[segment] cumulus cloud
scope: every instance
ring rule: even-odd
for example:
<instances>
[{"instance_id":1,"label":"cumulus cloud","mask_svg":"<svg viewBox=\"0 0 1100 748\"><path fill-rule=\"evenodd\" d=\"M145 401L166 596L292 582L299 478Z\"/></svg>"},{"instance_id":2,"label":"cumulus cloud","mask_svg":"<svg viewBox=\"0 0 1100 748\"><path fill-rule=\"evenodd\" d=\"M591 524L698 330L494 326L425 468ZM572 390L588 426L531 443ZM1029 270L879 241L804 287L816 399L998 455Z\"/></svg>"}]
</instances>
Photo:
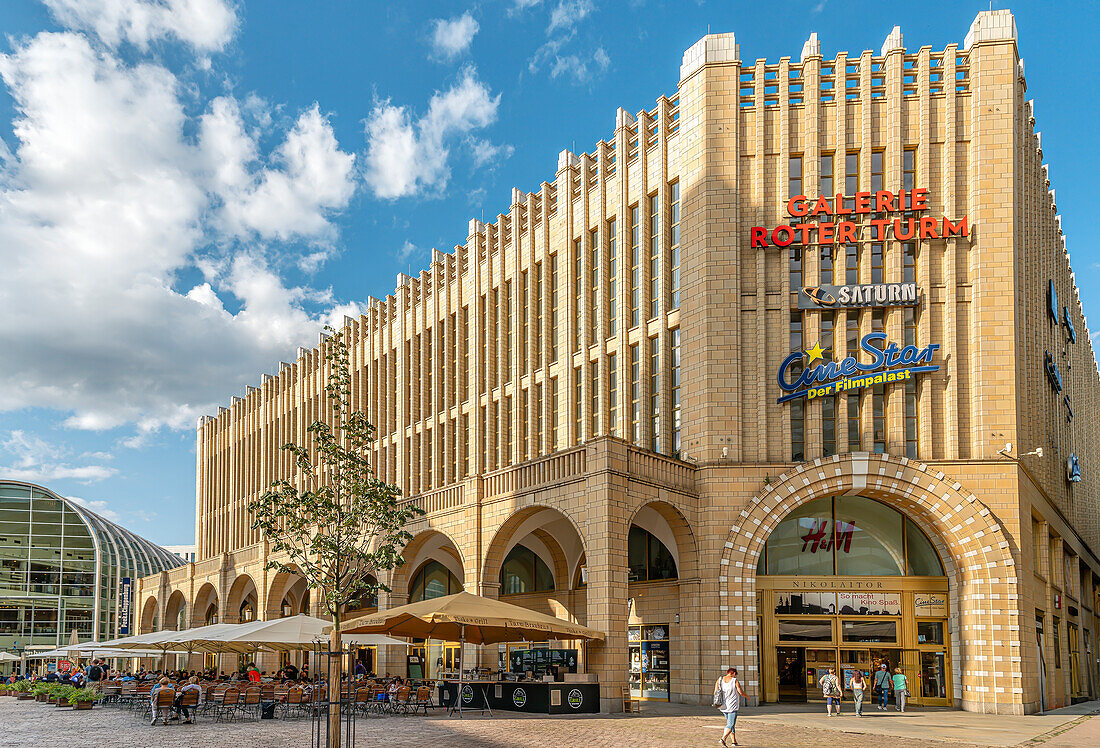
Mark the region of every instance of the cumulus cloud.
<instances>
[{"instance_id":1,"label":"cumulus cloud","mask_svg":"<svg viewBox=\"0 0 1100 748\"><path fill-rule=\"evenodd\" d=\"M348 204L354 190L354 157L340 149L327 119L316 104L279 125L264 101L227 95L195 106L196 89L161 64L140 56L124 61L112 46L123 39L139 46L168 36L195 47L216 48L225 41L190 13L229 7L209 0L86 3L54 1L51 6L62 21L89 32L46 33L13 42L12 53L0 56L0 81L15 106L11 146L0 150L0 277L0 344L6 363L0 370L0 412L40 406L65 413L65 425L89 430L136 424L138 437L164 427L188 427L300 345L313 344L324 321L357 311L355 304L338 304L329 292L288 284L278 272L283 262L315 263L333 248L336 231L329 219ZM85 7L107 8L109 19L94 22ZM85 470L68 476L98 479L105 473Z\"/></svg>"},{"instance_id":2,"label":"cumulus cloud","mask_svg":"<svg viewBox=\"0 0 1100 748\"><path fill-rule=\"evenodd\" d=\"M233 37L239 23L234 8L224 0L43 0L57 20L66 27L93 32L107 45L115 46L128 41L144 51L152 42L172 37L202 51L215 51L223 49Z\"/></svg>"},{"instance_id":3,"label":"cumulus cloud","mask_svg":"<svg viewBox=\"0 0 1100 748\"><path fill-rule=\"evenodd\" d=\"M589 82L595 73L605 71L610 66L610 58L603 48L599 46L590 58L583 58L575 54L555 57L551 72L551 78L566 77L570 78L576 83L581 84Z\"/></svg>"},{"instance_id":4,"label":"cumulus cloud","mask_svg":"<svg viewBox=\"0 0 1100 748\"><path fill-rule=\"evenodd\" d=\"M407 239L397 251L398 258L405 262L421 252L420 248Z\"/></svg>"},{"instance_id":5,"label":"cumulus cloud","mask_svg":"<svg viewBox=\"0 0 1100 748\"><path fill-rule=\"evenodd\" d=\"M441 57L449 59L457 56L468 50L479 28L479 24L468 11L459 16L451 19L435 19L432 23L432 43L435 53Z\"/></svg>"},{"instance_id":6,"label":"cumulus cloud","mask_svg":"<svg viewBox=\"0 0 1100 748\"><path fill-rule=\"evenodd\" d=\"M21 430L13 430L0 440L0 450L8 456L0 471L6 478L36 483L46 483L57 480L68 479L88 483L109 478L117 473L117 469L99 464L72 465L63 450L37 436Z\"/></svg>"},{"instance_id":7,"label":"cumulus cloud","mask_svg":"<svg viewBox=\"0 0 1100 748\"><path fill-rule=\"evenodd\" d=\"M470 138L469 142L471 154L476 167L485 167L494 168L514 153L514 147L508 144L495 145L486 139Z\"/></svg>"},{"instance_id":8,"label":"cumulus cloud","mask_svg":"<svg viewBox=\"0 0 1100 748\"><path fill-rule=\"evenodd\" d=\"M368 144L365 168L365 181L377 197L392 198L421 194L433 189L437 194L445 188L450 175L449 160L451 143L457 138L489 125L496 120L500 95L493 96L471 66L462 71L460 79L447 91L438 91L432 96L426 113L418 118L403 106L393 105L389 99L377 102L366 124Z\"/></svg>"}]
</instances>

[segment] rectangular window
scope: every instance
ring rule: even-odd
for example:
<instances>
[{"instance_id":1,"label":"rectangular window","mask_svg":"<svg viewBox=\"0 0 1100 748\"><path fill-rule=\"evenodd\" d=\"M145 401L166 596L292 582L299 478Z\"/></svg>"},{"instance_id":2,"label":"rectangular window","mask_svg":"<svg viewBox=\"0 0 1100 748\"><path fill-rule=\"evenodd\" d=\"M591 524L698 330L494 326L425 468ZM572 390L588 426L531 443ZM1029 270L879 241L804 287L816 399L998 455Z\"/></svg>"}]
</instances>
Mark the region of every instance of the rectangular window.
<instances>
[{"instance_id":1,"label":"rectangular window","mask_svg":"<svg viewBox=\"0 0 1100 748\"><path fill-rule=\"evenodd\" d=\"M910 380L905 383L905 415L906 457L914 459L918 457L918 445L919 423L918 407L916 385L915 381Z\"/></svg>"},{"instance_id":2,"label":"rectangular window","mask_svg":"<svg viewBox=\"0 0 1100 748\"><path fill-rule=\"evenodd\" d=\"M872 193L883 190L885 182L884 151L878 150L871 153L871 177L870 190Z\"/></svg>"},{"instance_id":3,"label":"rectangular window","mask_svg":"<svg viewBox=\"0 0 1100 748\"><path fill-rule=\"evenodd\" d=\"M1054 615L1052 618L1053 644L1055 661L1055 668L1060 670L1061 666L1060 627L1060 618Z\"/></svg>"},{"instance_id":4,"label":"rectangular window","mask_svg":"<svg viewBox=\"0 0 1100 748\"><path fill-rule=\"evenodd\" d=\"M549 304L550 308L549 320L550 330L550 363L557 362L558 352L558 332L557 328L558 318L558 255L554 254L549 257L549 272L550 294Z\"/></svg>"},{"instance_id":5,"label":"rectangular window","mask_svg":"<svg viewBox=\"0 0 1100 748\"><path fill-rule=\"evenodd\" d=\"M618 436L618 388L617 353L611 353L608 357L608 368L609 390L608 412L609 432L611 436Z\"/></svg>"},{"instance_id":6,"label":"rectangular window","mask_svg":"<svg viewBox=\"0 0 1100 748\"><path fill-rule=\"evenodd\" d=\"M854 194L859 191L859 165L860 159L858 151L853 151L845 154L844 193L849 196L844 200L844 206L850 210L854 208Z\"/></svg>"},{"instance_id":7,"label":"rectangular window","mask_svg":"<svg viewBox=\"0 0 1100 748\"><path fill-rule=\"evenodd\" d=\"M589 232L590 276L589 301L588 309L590 314L589 340L590 346L600 339L598 328L598 314L600 289L599 288L600 267L598 230L594 229Z\"/></svg>"},{"instance_id":8,"label":"rectangular window","mask_svg":"<svg viewBox=\"0 0 1100 748\"><path fill-rule=\"evenodd\" d=\"M598 362L593 361L589 363L589 404L588 411L589 421L588 436L591 438L601 433L598 427L598 421L599 407L598 403L599 385L599 371Z\"/></svg>"},{"instance_id":9,"label":"rectangular window","mask_svg":"<svg viewBox=\"0 0 1100 748\"><path fill-rule=\"evenodd\" d=\"M916 180L916 148L908 148L903 151L902 178L902 188L908 191L915 188Z\"/></svg>"},{"instance_id":10,"label":"rectangular window","mask_svg":"<svg viewBox=\"0 0 1100 748\"><path fill-rule=\"evenodd\" d=\"M822 405L822 412L823 456L828 457L836 454L836 397L826 397L821 399Z\"/></svg>"},{"instance_id":11,"label":"rectangular window","mask_svg":"<svg viewBox=\"0 0 1100 748\"><path fill-rule=\"evenodd\" d=\"M858 393L850 393L846 396L847 402L847 438L849 451L861 451L860 397Z\"/></svg>"},{"instance_id":12,"label":"rectangular window","mask_svg":"<svg viewBox=\"0 0 1100 748\"><path fill-rule=\"evenodd\" d=\"M859 284L859 244L850 244L845 246L845 283L850 285Z\"/></svg>"},{"instance_id":13,"label":"rectangular window","mask_svg":"<svg viewBox=\"0 0 1100 748\"><path fill-rule=\"evenodd\" d=\"M916 282L917 268L917 257L916 259L917 246L915 242L903 243L903 282Z\"/></svg>"},{"instance_id":14,"label":"rectangular window","mask_svg":"<svg viewBox=\"0 0 1100 748\"><path fill-rule=\"evenodd\" d=\"M886 407L884 385L874 385L872 392L873 430L874 443L873 451L877 453L885 453L887 448L886 435Z\"/></svg>"},{"instance_id":15,"label":"rectangular window","mask_svg":"<svg viewBox=\"0 0 1100 748\"><path fill-rule=\"evenodd\" d=\"M630 431L632 443L641 447L641 413L640 348L638 344L630 346L630 362L631 371L630 375L631 387Z\"/></svg>"},{"instance_id":16,"label":"rectangular window","mask_svg":"<svg viewBox=\"0 0 1100 748\"><path fill-rule=\"evenodd\" d=\"M833 204L832 196L834 193L834 153L823 153L820 158L820 195L828 197L830 204Z\"/></svg>"},{"instance_id":17,"label":"rectangular window","mask_svg":"<svg viewBox=\"0 0 1100 748\"><path fill-rule=\"evenodd\" d=\"M788 180L788 199L802 194L803 174L803 160L801 155L793 155L789 157Z\"/></svg>"},{"instance_id":18,"label":"rectangular window","mask_svg":"<svg viewBox=\"0 0 1100 748\"><path fill-rule=\"evenodd\" d=\"M820 337L819 342L824 354L825 361L836 360L836 356L833 355L835 341L834 340L835 312L823 312L820 317Z\"/></svg>"},{"instance_id":19,"label":"rectangular window","mask_svg":"<svg viewBox=\"0 0 1100 748\"><path fill-rule=\"evenodd\" d=\"M660 435L659 381L660 377L659 358L659 340L656 336L649 339L649 395L650 405L649 409L651 424L651 450L659 453Z\"/></svg>"},{"instance_id":20,"label":"rectangular window","mask_svg":"<svg viewBox=\"0 0 1100 748\"><path fill-rule=\"evenodd\" d=\"M884 282L884 257L883 244L879 243L875 243L871 245L871 283L876 284Z\"/></svg>"},{"instance_id":21,"label":"rectangular window","mask_svg":"<svg viewBox=\"0 0 1100 748\"><path fill-rule=\"evenodd\" d=\"M682 415L681 402L681 332L679 328L670 331L671 337L671 391L673 454L678 458L681 452L681 419Z\"/></svg>"},{"instance_id":22,"label":"rectangular window","mask_svg":"<svg viewBox=\"0 0 1100 748\"><path fill-rule=\"evenodd\" d=\"M558 378L552 378L550 386L550 410L549 414L550 422L550 436L549 451L556 451L558 447L559 390L559 382Z\"/></svg>"},{"instance_id":23,"label":"rectangular window","mask_svg":"<svg viewBox=\"0 0 1100 748\"><path fill-rule=\"evenodd\" d=\"M504 449L504 464L512 463L513 447L512 408L512 397L508 396L504 398L503 407L503 423L504 437L502 441Z\"/></svg>"},{"instance_id":24,"label":"rectangular window","mask_svg":"<svg viewBox=\"0 0 1100 748\"><path fill-rule=\"evenodd\" d=\"M542 281L542 263L536 263L534 269L534 295L535 299L534 308L534 325L535 329L534 342L534 368L541 368L542 364L542 336L543 314Z\"/></svg>"},{"instance_id":25,"label":"rectangular window","mask_svg":"<svg viewBox=\"0 0 1100 748\"><path fill-rule=\"evenodd\" d=\"M518 414L519 418L520 437L519 442L520 449L519 458L520 463L526 461L530 457L528 434L529 432L528 425L530 418L530 398L528 389L521 389L519 403L520 410Z\"/></svg>"},{"instance_id":26,"label":"rectangular window","mask_svg":"<svg viewBox=\"0 0 1100 748\"><path fill-rule=\"evenodd\" d=\"M778 636L781 641L815 641L828 642L832 640L832 622L828 620L809 620L800 618L789 620L778 620Z\"/></svg>"},{"instance_id":27,"label":"rectangular window","mask_svg":"<svg viewBox=\"0 0 1100 748\"><path fill-rule=\"evenodd\" d=\"M584 441L583 414L584 407L583 386L583 378L581 366L574 369L574 407L575 435L576 443L579 444Z\"/></svg>"},{"instance_id":28,"label":"rectangular window","mask_svg":"<svg viewBox=\"0 0 1100 748\"><path fill-rule=\"evenodd\" d=\"M659 305L660 247L658 227L659 208L658 197L655 193L649 197L649 270L650 302L649 319L655 319L659 313Z\"/></svg>"},{"instance_id":29,"label":"rectangular window","mask_svg":"<svg viewBox=\"0 0 1100 748\"><path fill-rule=\"evenodd\" d=\"M613 336L617 335L618 313L618 255L616 229L616 221L613 217L607 223L609 274L609 335Z\"/></svg>"},{"instance_id":30,"label":"rectangular window","mask_svg":"<svg viewBox=\"0 0 1100 748\"><path fill-rule=\"evenodd\" d=\"M630 301L631 305L630 318L630 327L634 328L640 324L641 305L640 246L640 208L635 205L630 208L631 231L630 236Z\"/></svg>"},{"instance_id":31,"label":"rectangular window","mask_svg":"<svg viewBox=\"0 0 1100 748\"><path fill-rule=\"evenodd\" d=\"M789 250L789 275L790 291L798 293L802 286L802 252L801 248L791 247Z\"/></svg>"},{"instance_id":32,"label":"rectangular window","mask_svg":"<svg viewBox=\"0 0 1100 748\"><path fill-rule=\"evenodd\" d=\"M504 339L504 349L502 359L502 365L504 368L504 382L507 383L511 381L511 352L513 351L511 289L511 281L509 280L504 283L503 301Z\"/></svg>"},{"instance_id":33,"label":"rectangular window","mask_svg":"<svg viewBox=\"0 0 1100 748\"><path fill-rule=\"evenodd\" d=\"M834 283L834 245L826 245L824 244L820 246L820 284L826 285Z\"/></svg>"},{"instance_id":34,"label":"rectangular window","mask_svg":"<svg viewBox=\"0 0 1100 748\"><path fill-rule=\"evenodd\" d=\"M544 446L543 430L543 385L540 383L535 386L534 415L535 456L542 455Z\"/></svg>"},{"instance_id":35,"label":"rectangular window","mask_svg":"<svg viewBox=\"0 0 1100 748\"><path fill-rule=\"evenodd\" d=\"M891 620L859 621L852 621L844 620L842 624L842 640L847 643L897 643L897 621Z\"/></svg>"},{"instance_id":36,"label":"rectangular window","mask_svg":"<svg viewBox=\"0 0 1100 748\"><path fill-rule=\"evenodd\" d=\"M521 319L519 334L519 355L520 377L529 370L528 346L529 340L529 309L528 305L529 293L529 271L523 270L520 275L519 315Z\"/></svg>"},{"instance_id":37,"label":"rectangular window","mask_svg":"<svg viewBox=\"0 0 1100 748\"><path fill-rule=\"evenodd\" d=\"M469 415L462 415L462 447L461 451L462 459L462 475L459 477L464 477L470 474L470 440Z\"/></svg>"},{"instance_id":38,"label":"rectangular window","mask_svg":"<svg viewBox=\"0 0 1100 748\"><path fill-rule=\"evenodd\" d=\"M575 346L573 350L578 351L582 348L582 321L584 314L583 275L582 262L583 264L582 244L580 239L574 239L574 289L575 303L573 325Z\"/></svg>"},{"instance_id":39,"label":"rectangular window","mask_svg":"<svg viewBox=\"0 0 1100 748\"><path fill-rule=\"evenodd\" d=\"M670 186L670 240L671 262L670 285L671 290L670 297L670 309L679 308L680 304L680 189L679 182L673 182Z\"/></svg>"},{"instance_id":40,"label":"rectangular window","mask_svg":"<svg viewBox=\"0 0 1100 748\"><path fill-rule=\"evenodd\" d=\"M804 403L802 399L796 399L791 402L789 410L791 425L792 462L801 462L804 458ZM791 313L789 329L789 347L791 352L803 350L802 313L796 311ZM800 359L790 368L790 376L794 378L801 374L803 367Z\"/></svg>"}]
</instances>

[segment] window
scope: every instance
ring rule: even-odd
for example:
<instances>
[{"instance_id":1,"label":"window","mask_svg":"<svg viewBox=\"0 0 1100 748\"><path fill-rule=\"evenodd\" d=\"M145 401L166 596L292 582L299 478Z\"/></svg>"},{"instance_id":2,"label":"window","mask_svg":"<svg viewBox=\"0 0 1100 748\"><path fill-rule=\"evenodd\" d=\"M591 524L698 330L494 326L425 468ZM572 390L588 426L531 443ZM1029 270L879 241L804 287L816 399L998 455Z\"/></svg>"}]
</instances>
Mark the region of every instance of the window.
<instances>
[{"instance_id":1,"label":"window","mask_svg":"<svg viewBox=\"0 0 1100 748\"><path fill-rule=\"evenodd\" d=\"M1061 666L1060 630L1060 618L1056 616L1052 616L1053 643L1055 660L1055 668L1060 670Z\"/></svg>"},{"instance_id":2,"label":"window","mask_svg":"<svg viewBox=\"0 0 1100 748\"><path fill-rule=\"evenodd\" d=\"M891 620L852 621L846 620L842 622L842 641L846 643L897 643L897 621Z\"/></svg>"},{"instance_id":3,"label":"window","mask_svg":"<svg viewBox=\"0 0 1100 748\"><path fill-rule=\"evenodd\" d=\"M609 323L609 333L612 337L617 334L618 318L618 253L616 221L613 217L607 223L609 272L609 305L608 309Z\"/></svg>"},{"instance_id":4,"label":"window","mask_svg":"<svg viewBox=\"0 0 1100 748\"><path fill-rule=\"evenodd\" d=\"M834 328L835 312L822 312L820 318L820 338L819 342L824 352L824 357L826 361L835 360L834 351Z\"/></svg>"},{"instance_id":5,"label":"window","mask_svg":"<svg viewBox=\"0 0 1100 748\"><path fill-rule=\"evenodd\" d=\"M535 332L534 347L534 353L535 357L534 364L535 368L540 368L542 364L542 336L543 314L542 283L542 263L536 263L534 269L534 294L535 298L534 309ZM527 316L525 313L525 325Z\"/></svg>"},{"instance_id":6,"label":"window","mask_svg":"<svg viewBox=\"0 0 1100 748\"><path fill-rule=\"evenodd\" d=\"M582 330L581 323L584 311L582 257L581 239L574 239L574 290L575 302L573 326L575 345L574 350L580 350L582 343Z\"/></svg>"},{"instance_id":7,"label":"window","mask_svg":"<svg viewBox=\"0 0 1100 748\"><path fill-rule=\"evenodd\" d=\"M916 282L917 268L917 259L916 254L917 250L915 242L908 242L903 245L903 282Z\"/></svg>"},{"instance_id":8,"label":"window","mask_svg":"<svg viewBox=\"0 0 1100 748\"><path fill-rule=\"evenodd\" d=\"M680 305L680 186L678 182L673 182L670 186L670 239L671 261L670 290L670 309L677 309Z\"/></svg>"},{"instance_id":9,"label":"window","mask_svg":"<svg viewBox=\"0 0 1100 748\"><path fill-rule=\"evenodd\" d=\"M503 303L503 310L502 314L504 322L504 347L506 355L502 356L502 365L504 369L504 382L507 383L511 381L511 357L510 353L513 349L512 326L511 281L509 280L504 282Z\"/></svg>"},{"instance_id":10,"label":"window","mask_svg":"<svg viewBox=\"0 0 1100 748\"><path fill-rule=\"evenodd\" d=\"M509 551L501 568L500 577L501 595L521 594L535 592L551 591L555 589L555 581L551 570L541 558L526 546L518 544Z\"/></svg>"},{"instance_id":11,"label":"window","mask_svg":"<svg viewBox=\"0 0 1100 748\"><path fill-rule=\"evenodd\" d=\"M799 462L804 460L804 405L802 399L796 399L791 402L789 410L791 425L792 461ZM789 328L789 348L791 352L803 350L802 313L795 311L791 313ZM791 367L790 372L792 377L798 376L804 370L800 359Z\"/></svg>"},{"instance_id":12,"label":"window","mask_svg":"<svg viewBox=\"0 0 1100 748\"><path fill-rule=\"evenodd\" d=\"M790 247L789 252L789 285L792 292L798 293L802 286L802 252L801 248Z\"/></svg>"},{"instance_id":13,"label":"window","mask_svg":"<svg viewBox=\"0 0 1100 748\"><path fill-rule=\"evenodd\" d=\"M884 152L880 150L872 152L871 159L871 178L870 191L873 193L879 191L884 190Z\"/></svg>"},{"instance_id":14,"label":"window","mask_svg":"<svg viewBox=\"0 0 1100 748\"><path fill-rule=\"evenodd\" d=\"M860 157L858 151L848 152L845 156L845 168L844 191L849 197L845 199L844 206L850 210L854 208L854 194L859 191L859 167Z\"/></svg>"},{"instance_id":15,"label":"window","mask_svg":"<svg viewBox=\"0 0 1100 748\"><path fill-rule=\"evenodd\" d=\"M575 437L577 445L584 440L583 421L583 380L581 367L574 368L574 405Z\"/></svg>"},{"instance_id":16,"label":"window","mask_svg":"<svg viewBox=\"0 0 1100 748\"><path fill-rule=\"evenodd\" d=\"M836 404L837 398L833 397L826 397L821 399L822 407L823 447L823 456L828 457L836 454Z\"/></svg>"},{"instance_id":17,"label":"window","mask_svg":"<svg viewBox=\"0 0 1100 748\"><path fill-rule=\"evenodd\" d=\"M656 336L649 339L649 389L651 432L651 448L655 453L660 451L660 412L659 404L660 400L659 393L660 370L659 351L659 340Z\"/></svg>"},{"instance_id":18,"label":"window","mask_svg":"<svg viewBox=\"0 0 1100 748\"><path fill-rule=\"evenodd\" d=\"M550 363L556 362L558 353L558 332L557 328L558 320L558 257L555 253L549 257L550 311L549 319L550 331ZM465 347L468 349L468 342Z\"/></svg>"},{"instance_id":19,"label":"window","mask_svg":"<svg viewBox=\"0 0 1100 748\"><path fill-rule=\"evenodd\" d=\"M780 641L789 641L802 642L806 641L817 642L828 642L832 640L832 622L828 620L805 620L801 619L785 620L780 619L778 623L778 634Z\"/></svg>"},{"instance_id":20,"label":"window","mask_svg":"<svg viewBox=\"0 0 1100 748\"><path fill-rule=\"evenodd\" d=\"M871 283L877 284L884 282L884 259L883 244L879 243L875 243L871 245Z\"/></svg>"},{"instance_id":21,"label":"window","mask_svg":"<svg viewBox=\"0 0 1100 748\"><path fill-rule=\"evenodd\" d=\"M417 602L455 594L462 590L462 585L456 577L441 562L434 560L429 560L420 569L414 577L409 588L409 602Z\"/></svg>"},{"instance_id":22,"label":"window","mask_svg":"<svg viewBox=\"0 0 1100 748\"><path fill-rule=\"evenodd\" d=\"M917 620L917 636L918 644L930 644L941 645L945 644L944 633L944 621L925 621Z\"/></svg>"},{"instance_id":23,"label":"window","mask_svg":"<svg viewBox=\"0 0 1100 748\"><path fill-rule=\"evenodd\" d=\"M660 540L646 530L636 525L631 525L628 536L628 552L629 582L653 581L677 578L677 570L674 557Z\"/></svg>"},{"instance_id":24,"label":"window","mask_svg":"<svg viewBox=\"0 0 1100 748\"><path fill-rule=\"evenodd\" d=\"M631 231L630 238L630 298L631 302L630 323L630 328L637 327L640 323L641 283L640 268L640 209L635 205L630 208Z\"/></svg>"},{"instance_id":25,"label":"window","mask_svg":"<svg viewBox=\"0 0 1100 748\"><path fill-rule=\"evenodd\" d=\"M859 283L859 245L855 244L850 244L845 246L845 284L852 285Z\"/></svg>"},{"instance_id":26,"label":"window","mask_svg":"<svg viewBox=\"0 0 1100 748\"><path fill-rule=\"evenodd\" d=\"M833 259L834 246L822 244L820 248L820 284L825 285L834 283L834 257Z\"/></svg>"},{"instance_id":27,"label":"window","mask_svg":"<svg viewBox=\"0 0 1100 748\"><path fill-rule=\"evenodd\" d=\"M659 311L659 291L660 261L658 223L659 204L657 194L649 196L649 256L650 260L649 295L650 302L649 319L657 318Z\"/></svg>"},{"instance_id":28,"label":"window","mask_svg":"<svg viewBox=\"0 0 1100 748\"><path fill-rule=\"evenodd\" d=\"M820 194L830 198L834 193L834 154L830 153L823 153L820 159ZM828 200L832 205L832 199Z\"/></svg>"},{"instance_id":29,"label":"window","mask_svg":"<svg viewBox=\"0 0 1100 748\"><path fill-rule=\"evenodd\" d=\"M839 496L813 500L796 508L779 523L766 541L763 565L768 575L851 576L944 576L943 566L932 544L919 528L894 508L874 500L858 496Z\"/></svg>"},{"instance_id":30,"label":"window","mask_svg":"<svg viewBox=\"0 0 1100 748\"><path fill-rule=\"evenodd\" d=\"M550 441L549 448L551 452L558 448L558 434L559 382L558 378L551 379L550 394Z\"/></svg>"},{"instance_id":31,"label":"window","mask_svg":"<svg viewBox=\"0 0 1100 748\"><path fill-rule=\"evenodd\" d=\"M858 393L850 393L846 396L847 400L847 438L849 451L860 451L861 447L860 397Z\"/></svg>"},{"instance_id":32,"label":"window","mask_svg":"<svg viewBox=\"0 0 1100 748\"><path fill-rule=\"evenodd\" d=\"M600 267L598 230L594 229L589 232L590 276L589 303L588 307L590 318L590 345L595 343L600 337L598 329L599 285L599 273Z\"/></svg>"},{"instance_id":33,"label":"window","mask_svg":"<svg viewBox=\"0 0 1100 748\"><path fill-rule=\"evenodd\" d=\"M608 357L609 398L608 407L609 430L610 436L618 436L618 377L617 354L612 352Z\"/></svg>"},{"instance_id":34,"label":"window","mask_svg":"<svg viewBox=\"0 0 1100 748\"><path fill-rule=\"evenodd\" d=\"M885 453L887 448L886 429L886 407L884 385L874 385L872 391L873 431L873 451L880 454Z\"/></svg>"},{"instance_id":35,"label":"window","mask_svg":"<svg viewBox=\"0 0 1100 748\"><path fill-rule=\"evenodd\" d=\"M908 148L903 151L902 176L902 188L908 191L915 188L916 178L916 148Z\"/></svg>"},{"instance_id":36,"label":"window","mask_svg":"<svg viewBox=\"0 0 1100 748\"><path fill-rule=\"evenodd\" d=\"M521 320L519 339L519 363L521 376L528 371L529 318L528 310L529 290L529 271L523 270L520 275L519 315Z\"/></svg>"},{"instance_id":37,"label":"window","mask_svg":"<svg viewBox=\"0 0 1100 748\"><path fill-rule=\"evenodd\" d=\"M588 409L589 421L588 436L591 438L601 433L598 428L599 414L598 396L599 392L599 369L598 362L593 361L589 363L589 411Z\"/></svg>"},{"instance_id":38,"label":"window","mask_svg":"<svg viewBox=\"0 0 1100 748\"><path fill-rule=\"evenodd\" d=\"M670 331L671 337L671 382L673 454L678 458L681 451L681 340L680 329L678 328Z\"/></svg>"},{"instance_id":39,"label":"window","mask_svg":"<svg viewBox=\"0 0 1100 748\"><path fill-rule=\"evenodd\" d=\"M793 155L789 157L788 180L788 199L802 194L803 172L803 160L801 155Z\"/></svg>"},{"instance_id":40,"label":"window","mask_svg":"<svg viewBox=\"0 0 1100 748\"><path fill-rule=\"evenodd\" d=\"M919 422L917 394L915 381L910 380L905 383L905 422L906 444L906 457L913 459L918 458L918 444Z\"/></svg>"},{"instance_id":41,"label":"window","mask_svg":"<svg viewBox=\"0 0 1100 748\"><path fill-rule=\"evenodd\" d=\"M635 445L640 446L642 442L641 429L641 413L640 348L638 344L630 346L630 371L631 393L630 426L631 440Z\"/></svg>"}]
</instances>

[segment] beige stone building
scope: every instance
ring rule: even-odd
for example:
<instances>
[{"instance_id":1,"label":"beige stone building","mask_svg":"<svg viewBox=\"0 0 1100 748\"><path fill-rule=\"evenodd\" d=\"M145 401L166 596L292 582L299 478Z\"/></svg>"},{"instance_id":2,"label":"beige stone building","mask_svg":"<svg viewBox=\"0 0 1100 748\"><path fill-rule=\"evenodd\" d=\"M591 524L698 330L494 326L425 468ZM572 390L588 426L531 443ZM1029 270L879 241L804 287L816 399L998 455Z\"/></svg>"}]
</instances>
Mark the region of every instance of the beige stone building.
<instances>
[{"instance_id":1,"label":"beige stone building","mask_svg":"<svg viewBox=\"0 0 1100 748\"><path fill-rule=\"evenodd\" d=\"M620 709L623 685L644 698L707 702L720 669L735 665L754 701L812 700L825 667L871 672L882 660L908 674L913 701L988 712L1024 714L1097 695L1100 469L1093 473L1100 381L1043 154L1009 11L980 12L960 46L907 48L897 27L876 52L824 54L814 34L795 59L743 61L734 34L709 34L684 53L678 88L648 112L617 111L614 131L588 153L561 152L554 177L533 192L513 191L512 204L490 224L471 220L466 244L438 253L418 277L399 276L395 291L345 326L353 348L354 398L376 426L375 470L426 511L377 605L384 607L463 589L542 610L607 632L581 656L601 680L604 709ZM144 630L314 610L300 580L264 570L265 547L243 508L292 466L280 447L324 412L319 350L305 350L198 426L196 563L141 580L139 609ZM477 658L495 668L498 652L416 641L432 675ZM364 651L371 669L404 675L406 651Z\"/></svg>"}]
</instances>

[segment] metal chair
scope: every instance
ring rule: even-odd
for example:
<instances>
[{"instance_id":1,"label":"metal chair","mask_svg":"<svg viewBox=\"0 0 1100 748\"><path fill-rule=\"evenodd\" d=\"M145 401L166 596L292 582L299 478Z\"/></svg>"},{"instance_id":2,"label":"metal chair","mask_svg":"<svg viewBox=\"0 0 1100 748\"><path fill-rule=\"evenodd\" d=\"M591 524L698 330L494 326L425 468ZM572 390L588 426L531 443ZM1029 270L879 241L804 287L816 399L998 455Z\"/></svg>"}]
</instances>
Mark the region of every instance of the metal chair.
<instances>
[{"instance_id":1,"label":"metal chair","mask_svg":"<svg viewBox=\"0 0 1100 748\"><path fill-rule=\"evenodd\" d=\"M304 690L300 687L292 687L286 694L285 700L280 703L280 711L284 719L290 718L292 712L296 719L302 715L303 705L305 698Z\"/></svg>"},{"instance_id":2,"label":"metal chair","mask_svg":"<svg viewBox=\"0 0 1100 748\"><path fill-rule=\"evenodd\" d=\"M395 714L399 712L404 715L408 715L411 689L407 686L401 686L395 693L391 695L390 706L391 712Z\"/></svg>"},{"instance_id":3,"label":"metal chair","mask_svg":"<svg viewBox=\"0 0 1100 748\"><path fill-rule=\"evenodd\" d=\"M244 693L239 705L240 711L246 714L250 714L255 713L255 719L259 719L262 699L262 691L258 688L249 688Z\"/></svg>"},{"instance_id":4,"label":"metal chair","mask_svg":"<svg viewBox=\"0 0 1100 748\"><path fill-rule=\"evenodd\" d=\"M234 687L228 687L218 695L216 695L214 705L215 721L220 721L224 718L231 719L236 715L240 693L238 689Z\"/></svg>"},{"instance_id":5,"label":"metal chair","mask_svg":"<svg viewBox=\"0 0 1100 748\"><path fill-rule=\"evenodd\" d=\"M409 704L412 714L416 714L418 710L422 710L427 717L429 707L434 707L432 696L432 688L425 686L419 686L410 700Z\"/></svg>"}]
</instances>

